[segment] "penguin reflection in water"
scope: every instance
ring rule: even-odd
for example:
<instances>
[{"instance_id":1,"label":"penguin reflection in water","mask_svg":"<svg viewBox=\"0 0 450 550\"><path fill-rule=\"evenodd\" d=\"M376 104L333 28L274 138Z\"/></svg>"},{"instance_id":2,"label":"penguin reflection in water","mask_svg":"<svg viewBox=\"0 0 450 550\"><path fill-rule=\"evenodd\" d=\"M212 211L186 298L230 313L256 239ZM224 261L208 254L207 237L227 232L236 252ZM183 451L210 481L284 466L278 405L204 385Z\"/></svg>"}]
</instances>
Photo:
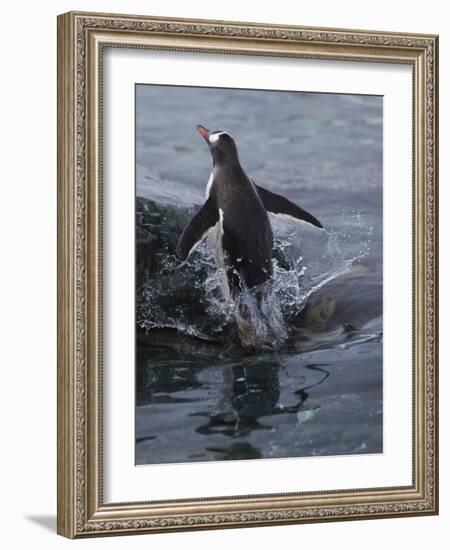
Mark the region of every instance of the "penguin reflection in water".
<instances>
[{"instance_id":1,"label":"penguin reflection in water","mask_svg":"<svg viewBox=\"0 0 450 550\"><path fill-rule=\"evenodd\" d=\"M193 217L182 233L177 246L177 256L182 260L186 260L195 247L207 236L217 267L223 274L222 292L226 300L232 300L236 304L235 315L243 348L258 348L258 337L248 308L240 298L246 290L254 291L257 302L262 299L258 291L272 277L272 261L273 235L268 212L289 216L296 219L305 221L317 227L322 228L321 224L315 217L284 197L257 186L245 172L239 161L236 144L230 134L224 131L210 131L201 125L196 128L207 142L213 161L213 167L206 189L206 201L202 207Z\"/></svg>"}]
</instances>

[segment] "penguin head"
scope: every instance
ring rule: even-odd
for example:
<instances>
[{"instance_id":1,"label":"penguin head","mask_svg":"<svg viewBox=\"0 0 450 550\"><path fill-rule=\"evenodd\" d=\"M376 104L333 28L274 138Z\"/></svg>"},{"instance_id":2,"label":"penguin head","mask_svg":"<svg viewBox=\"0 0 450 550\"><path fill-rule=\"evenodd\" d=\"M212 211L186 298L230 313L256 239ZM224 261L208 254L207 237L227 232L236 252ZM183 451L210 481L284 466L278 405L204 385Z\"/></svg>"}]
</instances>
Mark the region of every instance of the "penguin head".
<instances>
[{"instance_id":1,"label":"penguin head","mask_svg":"<svg viewBox=\"0 0 450 550\"><path fill-rule=\"evenodd\" d=\"M229 133L219 130L213 132L198 124L197 129L208 144L214 163L234 162L238 162L237 148L234 140Z\"/></svg>"}]
</instances>

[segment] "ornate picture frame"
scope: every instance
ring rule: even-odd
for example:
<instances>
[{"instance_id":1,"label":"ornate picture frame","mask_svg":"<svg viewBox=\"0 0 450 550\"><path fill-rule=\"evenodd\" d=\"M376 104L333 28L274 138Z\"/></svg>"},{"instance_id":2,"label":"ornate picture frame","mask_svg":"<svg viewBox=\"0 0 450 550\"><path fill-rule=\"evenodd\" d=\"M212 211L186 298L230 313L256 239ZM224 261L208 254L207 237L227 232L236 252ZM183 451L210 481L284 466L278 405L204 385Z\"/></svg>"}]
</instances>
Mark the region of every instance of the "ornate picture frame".
<instances>
[{"instance_id":1,"label":"ornate picture frame","mask_svg":"<svg viewBox=\"0 0 450 550\"><path fill-rule=\"evenodd\" d=\"M222 528L438 514L438 310L438 191L438 37L432 35L312 28L278 25L71 12L58 16L58 533L69 538L214 528ZM296 492L203 498L154 500L150 489L147 501L106 503L104 499L103 450L103 258L102 189L103 183L102 120L103 54L106 48L124 48L222 54L400 64L412 67L413 180L411 185L413 253L412 402L412 484L404 486Z\"/></svg>"}]
</instances>

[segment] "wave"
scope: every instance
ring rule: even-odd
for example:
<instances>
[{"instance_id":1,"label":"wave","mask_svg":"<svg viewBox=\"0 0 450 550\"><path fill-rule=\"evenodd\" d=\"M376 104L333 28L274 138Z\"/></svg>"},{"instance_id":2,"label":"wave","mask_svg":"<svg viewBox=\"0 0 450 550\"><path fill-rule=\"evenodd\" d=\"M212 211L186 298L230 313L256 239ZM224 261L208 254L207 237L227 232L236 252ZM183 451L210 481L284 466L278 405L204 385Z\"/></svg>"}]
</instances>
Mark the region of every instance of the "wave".
<instances>
[{"instance_id":1,"label":"wave","mask_svg":"<svg viewBox=\"0 0 450 550\"><path fill-rule=\"evenodd\" d=\"M239 340L236 313L244 308L251 321L255 346L259 349L279 349L296 331L310 297L315 294L323 287L352 272L357 262L368 254L370 247L370 228L365 227L364 220L355 214L346 226L346 230L332 231L319 230L304 223L270 215L274 234L273 277L261 287L244 290L237 303L225 299L221 291L222 274L216 267L213 257L206 241L200 244L184 264L179 262L173 254L180 229L191 215L190 209L170 207L171 211L167 213L162 205L140 199L152 221L150 233L161 233L152 244L148 268L138 279L140 283L137 288L137 326L147 332L156 329L173 329L186 335L208 341L216 341L233 344ZM332 316L333 308L324 314L322 303L320 317Z\"/></svg>"}]
</instances>

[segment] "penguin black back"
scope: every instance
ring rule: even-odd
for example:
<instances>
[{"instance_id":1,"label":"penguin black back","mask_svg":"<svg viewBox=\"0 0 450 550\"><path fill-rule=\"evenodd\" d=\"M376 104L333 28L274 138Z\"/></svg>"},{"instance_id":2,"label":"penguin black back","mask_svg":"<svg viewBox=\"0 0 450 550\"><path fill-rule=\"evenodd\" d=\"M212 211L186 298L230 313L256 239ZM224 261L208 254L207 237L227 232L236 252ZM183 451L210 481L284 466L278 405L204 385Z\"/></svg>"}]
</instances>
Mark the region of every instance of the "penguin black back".
<instances>
[{"instance_id":1,"label":"penguin black back","mask_svg":"<svg viewBox=\"0 0 450 550\"><path fill-rule=\"evenodd\" d=\"M182 259L186 258L195 245L214 227L219 227L221 238L213 240L221 249L226 265L231 294L234 295L245 286L251 288L267 281L272 275L272 261L273 235L268 212L287 215L312 224L318 227L322 227L321 223L313 216L284 197L257 186L246 174L240 163L236 145L231 135L223 131L211 131L200 125L196 128L207 143L212 157L213 167L207 190L207 199L203 207L193 218L182 234L177 247L177 253Z\"/></svg>"},{"instance_id":2,"label":"penguin black back","mask_svg":"<svg viewBox=\"0 0 450 550\"><path fill-rule=\"evenodd\" d=\"M272 230L267 212L252 181L247 176L240 163L236 146L232 137L226 132L209 132L202 127L198 127L199 131L208 142L213 160L213 178L209 194L221 215L222 230L223 234L221 243L227 266L227 273L232 295L236 294L244 286L251 288L267 281L272 275L271 259L273 244Z\"/></svg>"}]
</instances>

